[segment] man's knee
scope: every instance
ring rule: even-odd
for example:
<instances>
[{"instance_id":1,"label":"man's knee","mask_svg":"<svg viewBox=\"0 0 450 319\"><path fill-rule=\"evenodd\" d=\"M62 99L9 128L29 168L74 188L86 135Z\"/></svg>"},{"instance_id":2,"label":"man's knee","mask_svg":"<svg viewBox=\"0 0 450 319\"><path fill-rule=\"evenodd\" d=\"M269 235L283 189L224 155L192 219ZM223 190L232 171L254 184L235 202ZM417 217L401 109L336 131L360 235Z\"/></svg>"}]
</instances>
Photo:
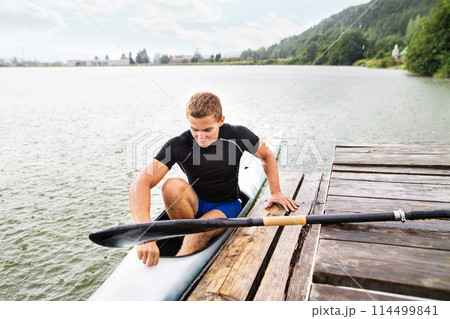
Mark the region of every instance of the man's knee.
<instances>
[{"instance_id":1,"label":"man's knee","mask_svg":"<svg viewBox=\"0 0 450 319\"><path fill-rule=\"evenodd\" d=\"M168 178L162 187L162 194L165 202L166 201L172 201L178 199L182 194L186 192L186 191L189 187L188 183L184 180L180 178Z\"/></svg>"}]
</instances>

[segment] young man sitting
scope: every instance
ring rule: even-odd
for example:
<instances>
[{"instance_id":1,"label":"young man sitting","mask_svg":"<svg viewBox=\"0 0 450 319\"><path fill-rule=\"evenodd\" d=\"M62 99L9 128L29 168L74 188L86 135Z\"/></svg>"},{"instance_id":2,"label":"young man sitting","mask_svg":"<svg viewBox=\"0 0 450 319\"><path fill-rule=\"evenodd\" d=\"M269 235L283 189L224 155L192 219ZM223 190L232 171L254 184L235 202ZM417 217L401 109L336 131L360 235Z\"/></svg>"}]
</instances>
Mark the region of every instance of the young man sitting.
<instances>
[{"instance_id":1,"label":"young man sitting","mask_svg":"<svg viewBox=\"0 0 450 319\"><path fill-rule=\"evenodd\" d=\"M130 188L130 209L135 223L150 222L150 190L157 185L176 162L186 174L189 182L179 178L168 178L161 188L165 207L170 219L217 218L236 218L242 208L239 199L238 173L240 160L245 150L263 160L265 173L268 179L271 195L266 208L276 202L283 206L286 211L298 209L298 204L290 198L282 194L279 183L278 170L275 157L265 143L246 127L233 125L225 123L220 100L216 95L206 92L193 94L185 108L191 128L180 135L169 140L162 148L145 170L141 172ZM207 232L185 236L178 256L192 253L204 247L210 239L218 235L223 230L215 230ZM157 265L159 261L159 250L155 242L148 242L137 246L138 258L149 267Z\"/></svg>"}]
</instances>

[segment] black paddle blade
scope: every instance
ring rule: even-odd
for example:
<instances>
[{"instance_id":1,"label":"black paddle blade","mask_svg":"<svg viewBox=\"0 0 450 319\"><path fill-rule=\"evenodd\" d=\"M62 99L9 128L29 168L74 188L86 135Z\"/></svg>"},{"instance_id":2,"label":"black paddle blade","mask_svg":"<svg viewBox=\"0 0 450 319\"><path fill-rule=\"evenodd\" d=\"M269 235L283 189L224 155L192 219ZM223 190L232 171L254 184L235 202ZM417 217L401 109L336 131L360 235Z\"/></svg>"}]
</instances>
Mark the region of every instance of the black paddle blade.
<instances>
[{"instance_id":1,"label":"black paddle blade","mask_svg":"<svg viewBox=\"0 0 450 319\"><path fill-rule=\"evenodd\" d=\"M131 247L138 244L177 236L174 235L168 235L167 232L159 232L155 229L151 232L147 232L147 230L153 228L152 225L133 225L117 226L94 232L89 235L89 239L95 243L107 247L115 247L122 248ZM178 234L176 235L183 236L183 234Z\"/></svg>"},{"instance_id":2,"label":"black paddle blade","mask_svg":"<svg viewBox=\"0 0 450 319\"><path fill-rule=\"evenodd\" d=\"M97 244L108 247L117 247L121 248L130 247L147 242L177 237L223 228L229 228L247 226L253 226L253 219L232 218L228 219L195 219L158 221L152 222L117 226L109 228L89 234L89 239ZM258 222L262 225L262 220Z\"/></svg>"},{"instance_id":3,"label":"black paddle blade","mask_svg":"<svg viewBox=\"0 0 450 319\"><path fill-rule=\"evenodd\" d=\"M121 248L130 247L146 242L160 240L168 238L186 236L184 235L211 230L211 228L200 229L196 226L194 230L188 225L184 225L177 223L178 221L156 221L158 222L153 222L111 227L97 232L91 233L89 236L90 240L97 244L108 247L117 247ZM184 222L186 220L181 220L179 221Z\"/></svg>"}]
</instances>

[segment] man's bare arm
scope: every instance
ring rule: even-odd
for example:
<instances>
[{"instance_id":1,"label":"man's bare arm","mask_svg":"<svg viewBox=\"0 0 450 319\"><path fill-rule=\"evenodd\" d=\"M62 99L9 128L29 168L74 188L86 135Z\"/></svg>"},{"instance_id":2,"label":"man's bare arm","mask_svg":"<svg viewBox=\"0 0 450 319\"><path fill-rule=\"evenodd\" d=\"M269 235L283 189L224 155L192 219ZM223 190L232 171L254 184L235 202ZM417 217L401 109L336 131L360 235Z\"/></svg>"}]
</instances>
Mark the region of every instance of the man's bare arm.
<instances>
[{"instance_id":1,"label":"man's bare arm","mask_svg":"<svg viewBox=\"0 0 450 319\"><path fill-rule=\"evenodd\" d=\"M151 199L150 190L159 183L169 170L168 167L157 160L153 160L144 171L142 171L130 187L129 194L130 210L135 223L148 222L150 221L150 215ZM149 267L158 265L159 259L159 250L155 242L149 242L137 246L137 253L140 260Z\"/></svg>"},{"instance_id":2,"label":"man's bare arm","mask_svg":"<svg viewBox=\"0 0 450 319\"><path fill-rule=\"evenodd\" d=\"M129 196L130 207L132 216L135 223L147 222L150 221L150 217L151 199L150 190L158 184L168 171L168 167L157 160L153 160L147 167L146 169L142 171L130 187Z\"/></svg>"},{"instance_id":3,"label":"man's bare arm","mask_svg":"<svg viewBox=\"0 0 450 319\"><path fill-rule=\"evenodd\" d=\"M269 207L274 203L278 203L283 206L286 211L294 211L298 209L299 205L293 200L289 197L284 195L281 191L281 187L280 187L278 170L276 158L273 153L261 139L260 141L258 151L254 154L263 161L263 167L268 180L269 185L271 194L271 197L267 204L265 208Z\"/></svg>"}]
</instances>

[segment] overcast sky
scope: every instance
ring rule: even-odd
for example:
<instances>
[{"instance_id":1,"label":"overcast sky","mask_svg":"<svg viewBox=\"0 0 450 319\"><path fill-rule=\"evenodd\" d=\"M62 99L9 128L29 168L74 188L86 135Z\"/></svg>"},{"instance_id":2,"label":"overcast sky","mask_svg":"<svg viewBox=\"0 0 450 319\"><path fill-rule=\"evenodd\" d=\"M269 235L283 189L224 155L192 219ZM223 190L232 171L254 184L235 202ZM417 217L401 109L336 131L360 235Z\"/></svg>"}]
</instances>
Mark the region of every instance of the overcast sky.
<instances>
[{"instance_id":1,"label":"overcast sky","mask_svg":"<svg viewBox=\"0 0 450 319\"><path fill-rule=\"evenodd\" d=\"M171 54L193 54L197 48L205 55L234 52L240 52L248 48L256 49L262 46L267 47L278 42L283 38L300 33L319 22L323 19L350 6L370 2L366 0L264 0L258 1L238 0L36 0L2 0L0 8L0 58L10 58L14 55L20 59L46 61L65 61L69 59L91 59L96 55L102 59L107 53L111 59L118 59L124 51L136 55L137 51L145 48L151 59L155 52Z\"/></svg>"}]
</instances>

